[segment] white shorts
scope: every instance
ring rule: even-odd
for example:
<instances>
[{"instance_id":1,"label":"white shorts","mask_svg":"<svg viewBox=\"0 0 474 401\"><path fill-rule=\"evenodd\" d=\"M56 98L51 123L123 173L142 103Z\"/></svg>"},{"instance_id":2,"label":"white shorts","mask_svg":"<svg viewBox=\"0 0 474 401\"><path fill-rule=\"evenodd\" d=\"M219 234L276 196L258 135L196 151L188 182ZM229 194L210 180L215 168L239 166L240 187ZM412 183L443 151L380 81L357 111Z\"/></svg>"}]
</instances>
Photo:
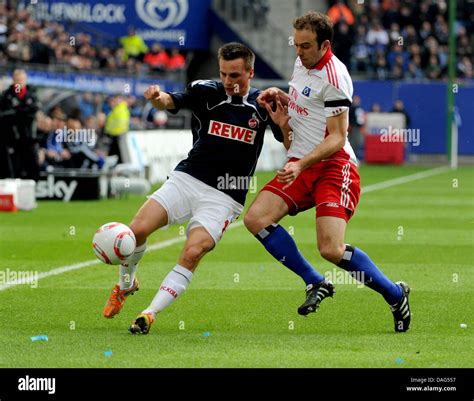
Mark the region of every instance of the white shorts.
<instances>
[{"instance_id":1,"label":"white shorts","mask_svg":"<svg viewBox=\"0 0 474 401\"><path fill-rule=\"evenodd\" d=\"M187 228L187 236L191 229L200 226L204 227L209 233L213 239L215 244L220 240L224 232L233 221L237 220L242 212L244 207L228 195L210 186L186 173L178 171L172 171L169 175L168 180L156 191L149 197L162 205L168 213L168 224L165 228L172 224L181 224L189 220Z\"/></svg>"}]
</instances>

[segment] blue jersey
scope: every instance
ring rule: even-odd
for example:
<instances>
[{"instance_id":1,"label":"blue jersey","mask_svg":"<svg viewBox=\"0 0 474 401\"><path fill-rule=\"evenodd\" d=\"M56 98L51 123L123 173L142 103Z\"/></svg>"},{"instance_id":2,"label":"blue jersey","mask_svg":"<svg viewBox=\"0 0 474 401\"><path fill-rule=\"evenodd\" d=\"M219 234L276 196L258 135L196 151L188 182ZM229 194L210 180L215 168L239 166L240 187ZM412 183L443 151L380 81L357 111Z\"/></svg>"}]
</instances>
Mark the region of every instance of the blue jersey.
<instances>
[{"instance_id":1,"label":"blue jersey","mask_svg":"<svg viewBox=\"0 0 474 401\"><path fill-rule=\"evenodd\" d=\"M168 111L176 114L180 108L187 108L193 111L191 126L193 137L193 146L186 159L181 161L174 170L184 172L227 194L243 206L249 186L237 184L244 182L248 182L254 173L264 140L264 133L269 124L276 139L282 143L284 137L279 127L275 125L267 113L266 109L259 106L256 100L260 91L251 87L247 96L231 96L227 94L221 82L207 80L195 81L188 85L185 92L174 92L170 93L176 108Z\"/></svg>"}]
</instances>

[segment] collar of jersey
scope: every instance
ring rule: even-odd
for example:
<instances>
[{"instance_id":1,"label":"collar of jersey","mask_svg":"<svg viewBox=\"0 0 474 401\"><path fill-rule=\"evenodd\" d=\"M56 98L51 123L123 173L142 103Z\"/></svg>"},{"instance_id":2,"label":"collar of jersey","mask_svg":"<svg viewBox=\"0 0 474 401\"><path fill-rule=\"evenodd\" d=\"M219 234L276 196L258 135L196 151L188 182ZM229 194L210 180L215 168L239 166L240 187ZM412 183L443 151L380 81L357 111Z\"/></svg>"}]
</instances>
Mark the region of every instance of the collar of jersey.
<instances>
[{"instance_id":1,"label":"collar of jersey","mask_svg":"<svg viewBox=\"0 0 474 401\"><path fill-rule=\"evenodd\" d=\"M226 101L230 103L233 103L234 98L238 103L235 104L242 104L247 101L248 97L250 93L250 87L248 91L244 96L237 95L233 96L232 95L228 95L226 91L225 93L225 89L224 92L227 97L227 99Z\"/></svg>"},{"instance_id":2,"label":"collar of jersey","mask_svg":"<svg viewBox=\"0 0 474 401\"><path fill-rule=\"evenodd\" d=\"M224 90L224 93L226 97L226 99L211 107L209 107L209 103L207 103L207 109L210 110L214 109L214 108L226 103L232 104L235 105L239 105L243 106L247 104L248 104L247 99L249 95L250 91L245 95L243 96L234 96L228 95ZM240 102L233 101L233 98L237 98Z\"/></svg>"},{"instance_id":3,"label":"collar of jersey","mask_svg":"<svg viewBox=\"0 0 474 401\"><path fill-rule=\"evenodd\" d=\"M309 69L309 71L316 69L318 70L322 70L323 68L329 61L333 55L333 54L330 47L329 47L324 55L319 61L313 68Z\"/></svg>"}]
</instances>

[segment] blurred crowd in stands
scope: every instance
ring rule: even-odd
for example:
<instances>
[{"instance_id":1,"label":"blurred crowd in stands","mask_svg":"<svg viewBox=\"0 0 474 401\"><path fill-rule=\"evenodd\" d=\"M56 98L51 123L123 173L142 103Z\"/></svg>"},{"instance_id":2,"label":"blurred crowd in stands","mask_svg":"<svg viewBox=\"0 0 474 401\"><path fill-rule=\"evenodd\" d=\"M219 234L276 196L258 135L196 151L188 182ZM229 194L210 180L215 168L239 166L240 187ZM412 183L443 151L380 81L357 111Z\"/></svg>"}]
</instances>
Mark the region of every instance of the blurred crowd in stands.
<instances>
[{"instance_id":1,"label":"blurred crowd in stands","mask_svg":"<svg viewBox=\"0 0 474 401\"><path fill-rule=\"evenodd\" d=\"M0 124L3 128L0 137L0 178L27 178L37 180L41 171L53 168L103 169L109 156L114 156L116 162L122 162L119 146L119 137L132 129L136 130L163 127L167 118L166 113L158 111L135 97L119 95L106 96L89 92L73 94L48 108L39 103L36 90L27 84L27 75L24 70L18 69L13 72L11 85L0 96Z\"/></svg>"},{"instance_id":2,"label":"blurred crowd in stands","mask_svg":"<svg viewBox=\"0 0 474 401\"><path fill-rule=\"evenodd\" d=\"M426 78L435 80L447 78L448 62L448 42L449 38L447 0L436 1L428 0L417 1L391 0L369 1L347 0L332 1L327 13L335 25L335 29L333 49L335 53L352 72L358 72L368 77L382 80L389 79L413 79ZM456 52L456 77L470 79L474 78L473 70L474 56L474 2L469 0L461 0L457 2L457 12L455 28Z\"/></svg>"},{"instance_id":3,"label":"blurred crowd in stands","mask_svg":"<svg viewBox=\"0 0 474 401\"><path fill-rule=\"evenodd\" d=\"M76 93L51 107L40 109L35 89L27 85L27 76L24 70L16 69L13 74L13 82L0 97L0 124L3 128L0 138L0 178L27 178L37 180L40 172L53 168L102 169L110 156L114 156L116 163L122 161L118 138L130 130L153 129L164 128L168 118L165 112L155 110L148 104L132 96L115 95L107 97L101 94L94 94L90 92ZM366 135L367 112L397 112L405 115L405 126L410 128L410 117L401 100L397 99L391 110L381 110L379 103L374 103L369 110L363 110L359 96L354 97L349 116L349 138L358 158Z\"/></svg>"},{"instance_id":4,"label":"blurred crowd in stands","mask_svg":"<svg viewBox=\"0 0 474 401\"><path fill-rule=\"evenodd\" d=\"M64 26L56 22L48 21L37 21L25 10L18 11L14 9L8 10L0 1L0 65L4 65L9 62L25 62L63 67L84 71L90 70L123 71L134 74L159 73L165 71L178 71L186 68L186 58L177 48L171 49L163 49L159 43L153 43L150 49L131 26L128 35L119 39L115 46L102 46L94 42L93 38L90 34L82 33L71 35L66 31Z\"/></svg>"},{"instance_id":5,"label":"blurred crowd in stands","mask_svg":"<svg viewBox=\"0 0 474 401\"><path fill-rule=\"evenodd\" d=\"M424 0L416 2L401 0L329 0L328 14L335 25L333 50L352 72L369 78L382 79L443 79L447 77L448 57L448 23L447 0ZM158 42L148 47L131 26L127 36L120 38L114 46L102 46L95 43L91 35L85 33L69 34L61 24L49 21L36 21L24 10L7 9L0 1L0 66L10 62L25 62L54 65L84 71L91 70L120 71L135 74L182 70L186 68L186 58L177 48L164 50ZM456 52L456 73L459 78L474 79L473 67L474 59L474 2L470 0L461 0L457 2L457 20L455 28ZM258 26L264 24L271 4L266 0L251 1L245 0L235 0L235 11L249 19L253 16Z\"/></svg>"},{"instance_id":6,"label":"blurred crowd in stands","mask_svg":"<svg viewBox=\"0 0 474 401\"><path fill-rule=\"evenodd\" d=\"M0 178L39 178L39 171L54 167L102 169L109 156L116 156L120 162L119 137L131 129L163 128L169 118L165 112L155 110L141 98L121 95L107 96L103 94L77 93L47 107L39 104L35 90L27 84L27 73L17 68L13 75L13 83L7 88L1 88L0 103ZM449 35L447 1L422 0L417 2L397 0L328 0L328 14L335 25L333 51L353 73L363 77L379 79L421 79L444 80L447 76ZM115 47L98 45L88 33L78 33L71 36L61 24L48 21L36 21L27 12L8 9L0 1L0 65L28 63L63 66L76 71L103 70L107 72L122 71L130 74L153 73L184 70L187 64L186 57L177 49L163 49L158 42L149 48L133 28L129 29L128 35L119 39ZM474 47L474 0L459 0L457 4L457 15L455 27L456 55L456 76L462 79L473 79ZM361 108L359 99L356 95L350 115L350 139L357 151L363 141L366 111ZM270 2L265 0L239 2L235 0L235 13L242 8L244 14L258 16L250 21L258 25L267 19ZM401 101L397 100L390 111L404 113L408 127L411 121ZM383 111L375 103L370 111Z\"/></svg>"}]
</instances>

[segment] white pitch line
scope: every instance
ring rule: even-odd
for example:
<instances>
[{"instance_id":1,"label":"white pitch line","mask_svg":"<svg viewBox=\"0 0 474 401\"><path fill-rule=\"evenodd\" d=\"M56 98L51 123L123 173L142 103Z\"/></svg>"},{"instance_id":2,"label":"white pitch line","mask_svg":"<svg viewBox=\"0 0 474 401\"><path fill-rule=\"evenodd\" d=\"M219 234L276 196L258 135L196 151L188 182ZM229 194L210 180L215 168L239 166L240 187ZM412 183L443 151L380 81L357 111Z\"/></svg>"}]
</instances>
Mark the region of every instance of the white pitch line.
<instances>
[{"instance_id":1,"label":"white pitch line","mask_svg":"<svg viewBox=\"0 0 474 401\"><path fill-rule=\"evenodd\" d=\"M387 188L394 186L399 185L410 182L425 178L439 174L450 170L450 167L445 166L439 167L406 176L404 176L389 180L378 183L373 184L362 188L361 193L365 193Z\"/></svg>"},{"instance_id":2,"label":"white pitch line","mask_svg":"<svg viewBox=\"0 0 474 401\"><path fill-rule=\"evenodd\" d=\"M381 182L364 187L361 192L366 193L375 191L407 183L443 173L451 169L448 167L439 167L433 169ZM98 259L97 259L60 267L46 272L40 273L35 277L25 280L20 281L16 280L0 285L0 291L22 284L30 284L34 281L68 272L101 263ZM148 246L146 252L162 249L181 242L185 242L186 236L180 236ZM228 230L234 229L242 226L244 221L240 221L231 225Z\"/></svg>"},{"instance_id":3,"label":"white pitch line","mask_svg":"<svg viewBox=\"0 0 474 401\"><path fill-rule=\"evenodd\" d=\"M0 291L2 291L17 285L26 284L31 284L38 280L52 276L57 275L91 266L97 264L104 263L96 259L75 264L64 266L50 270L50 271L40 273L35 276L26 278L23 280L13 280L7 283L0 285ZM152 251L168 247L175 244L186 241L186 236L182 236L163 241L147 246L146 252ZM243 220L231 225L227 230L234 229L243 225Z\"/></svg>"}]
</instances>

